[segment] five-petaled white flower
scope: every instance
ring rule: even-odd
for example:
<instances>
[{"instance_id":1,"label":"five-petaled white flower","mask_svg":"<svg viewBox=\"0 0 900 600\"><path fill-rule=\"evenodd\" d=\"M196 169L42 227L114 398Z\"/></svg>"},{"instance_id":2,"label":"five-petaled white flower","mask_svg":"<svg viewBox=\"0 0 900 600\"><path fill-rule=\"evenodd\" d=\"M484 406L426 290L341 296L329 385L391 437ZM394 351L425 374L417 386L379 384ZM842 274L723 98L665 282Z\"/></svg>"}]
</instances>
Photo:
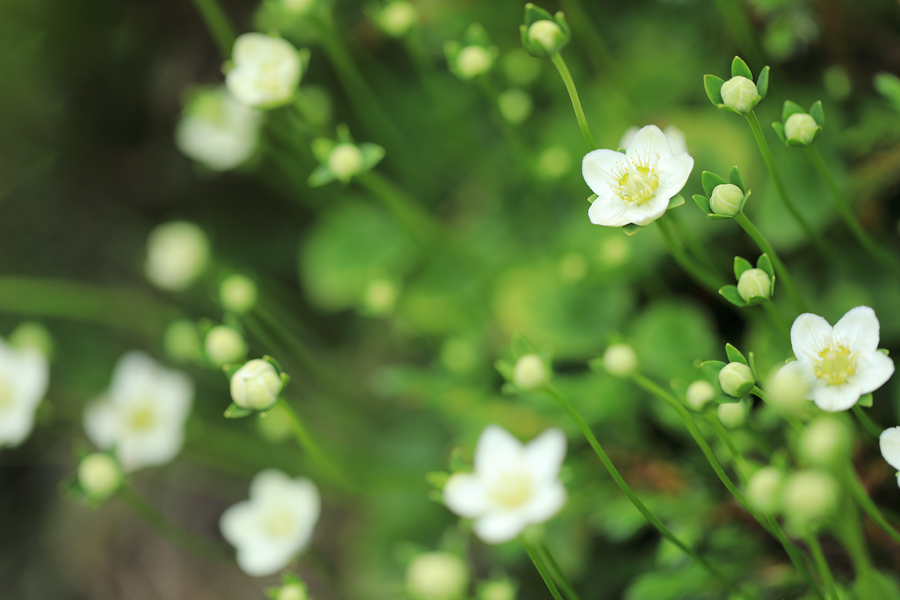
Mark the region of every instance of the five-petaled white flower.
<instances>
[{"instance_id":1,"label":"five-petaled white flower","mask_svg":"<svg viewBox=\"0 0 900 600\"><path fill-rule=\"evenodd\" d=\"M167 369L142 352L133 351L124 355L116 364L110 388L103 397L85 408L84 425L89 438L101 449L113 448L124 469L133 470L146 466L163 464L171 460L179 451L183 443L184 425L190 410L193 394L193 385L184 373Z\"/></svg>"},{"instance_id":2,"label":"five-petaled white flower","mask_svg":"<svg viewBox=\"0 0 900 600\"><path fill-rule=\"evenodd\" d=\"M617 227L631 224L646 225L662 216L668 207L669 200L683 188L693 168L694 160L685 151L674 155L666 136L657 126L649 125L636 132L624 155L613 150L602 149L590 152L583 159L583 176L587 184L597 196L589 210L589 219L595 224Z\"/></svg>"},{"instance_id":3,"label":"five-petaled white flower","mask_svg":"<svg viewBox=\"0 0 900 600\"><path fill-rule=\"evenodd\" d=\"M185 108L175 132L176 145L184 154L216 171L224 171L235 168L247 161L254 152L258 144L261 113L238 102L223 86L212 89L205 89L197 92Z\"/></svg>"},{"instance_id":4,"label":"five-petaled white flower","mask_svg":"<svg viewBox=\"0 0 900 600\"><path fill-rule=\"evenodd\" d=\"M808 313L800 314L791 327L791 344L797 360L783 367L801 375L809 388L809 396L821 410L833 412L849 409L858 402L861 396L880 388L894 373L894 363L888 356L878 351L879 335L879 322L873 310L865 305L850 309L832 328L823 317Z\"/></svg>"},{"instance_id":5,"label":"five-petaled white flower","mask_svg":"<svg viewBox=\"0 0 900 600\"><path fill-rule=\"evenodd\" d=\"M46 357L35 348L16 349L0 339L0 448L7 446L18 446L32 432L35 411L46 393L48 382L48 365Z\"/></svg>"},{"instance_id":6,"label":"five-petaled white flower","mask_svg":"<svg viewBox=\"0 0 900 600\"><path fill-rule=\"evenodd\" d=\"M226 74L226 84L229 90L236 99L249 107L260 108L271 108L282 105L290 101L296 93L303 69L300 54L290 43L282 39L258 33L247 33L238 37L234 45L232 57L233 67Z\"/></svg>"},{"instance_id":7,"label":"five-petaled white flower","mask_svg":"<svg viewBox=\"0 0 900 600\"><path fill-rule=\"evenodd\" d=\"M257 474L251 482L249 500L238 503L228 508L221 516L220 527L225 539L237 549L237 561L240 568L250 576L266 576L276 572L287 565L297 553L308 545L321 512L321 503L318 489L312 481L304 478L292 479L282 472L274 469L267 469Z\"/></svg>"},{"instance_id":8,"label":"five-petaled white flower","mask_svg":"<svg viewBox=\"0 0 900 600\"><path fill-rule=\"evenodd\" d=\"M450 510L463 517L475 518L474 531L484 542L496 544L510 540L518 535L528 526L546 521L559 511L566 501L566 490L557 478L566 450L566 438L560 429L549 429L525 446L504 429L493 424L484 430L479 439L475 452L473 473L458 473L451 476L443 490L444 501Z\"/></svg>"},{"instance_id":9,"label":"five-petaled white flower","mask_svg":"<svg viewBox=\"0 0 900 600\"><path fill-rule=\"evenodd\" d=\"M900 471L900 432L900 427L894 427L884 430L880 436L880 449L884 458L891 466ZM900 472L898 472L897 476L898 486L900 486Z\"/></svg>"}]
</instances>

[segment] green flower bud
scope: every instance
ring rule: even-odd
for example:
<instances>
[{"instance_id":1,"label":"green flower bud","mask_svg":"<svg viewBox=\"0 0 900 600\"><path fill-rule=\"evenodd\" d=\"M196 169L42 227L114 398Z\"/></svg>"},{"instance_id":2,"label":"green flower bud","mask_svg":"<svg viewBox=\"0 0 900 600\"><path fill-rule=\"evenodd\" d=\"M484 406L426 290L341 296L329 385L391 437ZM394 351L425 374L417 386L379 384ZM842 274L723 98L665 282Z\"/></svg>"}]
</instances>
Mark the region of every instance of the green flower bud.
<instances>
[{"instance_id":1,"label":"green flower bud","mask_svg":"<svg viewBox=\"0 0 900 600\"><path fill-rule=\"evenodd\" d=\"M180 221L159 225L151 232L147 241L147 256L145 266L145 273L150 282L162 289L170 291L180 291L185 289L198 278L205 269L208 263L210 251L208 238L201 228L191 223Z\"/></svg>"},{"instance_id":2,"label":"green flower bud","mask_svg":"<svg viewBox=\"0 0 900 600\"><path fill-rule=\"evenodd\" d=\"M415 7L409 2L402 0L398 0L389 3L380 12L377 17L377 22L384 32L390 36L397 38L404 37L418 20L418 14Z\"/></svg>"},{"instance_id":3,"label":"green flower bud","mask_svg":"<svg viewBox=\"0 0 900 600\"><path fill-rule=\"evenodd\" d=\"M297 583L288 583L280 588L275 596L275 600L309 600L309 596L304 585Z\"/></svg>"},{"instance_id":4,"label":"green flower bud","mask_svg":"<svg viewBox=\"0 0 900 600\"><path fill-rule=\"evenodd\" d=\"M524 390L533 390L542 386L549 381L549 375L547 367L541 357L536 354L527 354L520 357L514 368L513 376L515 385Z\"/></svg>"},{"instance_id":5,"label":"green flower bud","mask_svg":"<svg viewBox=\"0 0 900 600\"><path fill-rule=\"evenodd\" d=\"M406 577L407 588L411 596L418 600L455 600L465 597L469 581L469 572L464 562L456 555L445 552L431 552L416 557L410 564L407 570Z\"/></svg>"},{"instance_id":6,"label":"green flower bud","mask_svg":"<svg viewBox=\"0 0 900 600\"><path fill-rule=\"evenodd\" d=\"M472 79L489 71L492 65L494 58L490 52L484 47L475 45L471 45L463 48L458 54L457 61L458 74L464 79Z\"/></svg>"},{"instance_id":7,"label":"green flower bud","mask_svg":"<svg viewBox=\"0 0 900 600\"><path fill-rule=\"evenodd\" d=\"M238 274L234 274L229 276L221 282L219 290L220 301L222 305L226 310L241 314L248 312L255 305L257 298L257 288L255 283L246 276Z\"/></svg>"},{"instance_id":8,"label":"green flower bud","mask_svg":"<svg viewBox=\"0 0 900 600\"><path fill-rule=\"evenodd\" d=\"M784 130L785 136L788 140L805 145L811 144L818 132L819 128L818 124L812 116L806 113L794 113L788 117L784 125Z\"/></svg>"},{"instance_id":9,"label":"green flower bud","mask_svg":"<svg viewBox=\"0 0 900 600\"><path fill-rule=\"evenodd\" d=\"M328 166L340 182L348 182L354 175L358 173L363 163L363 157L361 152L356 145L348 143L343 143L335 146L331 152L328 159Z\"/></svg>"},{"instance_id":10,"label":"green flower bud","mask_svg":"<svg viewBox=\"0 0 900 600\"><path fill-rule=\"evenodd\" d=\"M705 405L713 400L716 394L716 390L712 384L705 380L698 380L691 383L686 390L686 402L690 408L697 411L701 411Z\"/></svg>"},{"instance_id":11,"label":"green flower bud","mask_svg":"<svg viewBox=\"0 0 900 600\"><path fill-rule=\"evenodd\" d=\"M782 501L782 490L784 485L785 477L782 471L774 467L768 466L759 469L751 476L747 488L747 496L754 505L766 513L774 513L780 510Z\"/></svg>"},{"instance_id":12,"label":"green flower bud","mask_svg":"<svg viewBox=\"0 0 900 600\"><path fill-rule=\"evenodd\" d=\"M237 330L229 326L221 325L213 328L208 332L205 341L205 348L207 356L212 363L219 366L240 361L245 357L248 349L243 337Z\"/></svg>"},{"instance_id":13,"label":"green flower bud","mask_svg":"<svg viewBox=\"0 0 900 600\"><path fill-rule=\"evenodd\" d=\"M388 279L379 278L368 283L363 295L363 305L367 312L374 315L386 315L392 312L399 296L398 286Z\"/></svg>"},{"instance_id":14,"label":"green flower bud","mask_svg":"<svg viewBox=\"0 0 900 600\"><path fill-rule=\"evenodd\" d=\"M38 351L48 359L52 358L54 346L53 339L46 327L36 322L25 322L17 326L15 330L10 334L9 341L14 347L22 349L33 349Z\"/></svg>"},{"instance_id":15,"label":"green flower bud","mask_svg":"<svg viewBox=\"0 0 900 600\"><path fill-rule=\"evenodd\" d=\"M761 99L756 84L752 81L742 76L732 77L721 86L721 96L724 104L741 114L746 114L750 112Z\"/></svg>"},{"instance_id":16,"label":"green flower bud","mask_svg":"<svg viewBox=\"0 0 900 600\"><path fill-rule=\"evenodd\" d=\"M531 46L537 45L544 52L549 56L557 53L568 43L569 38L559 25L553 21L545 20L540 20L531 24L527 31L527 39Z\"/></svg>"},{"instance_id":17,"label":"green flower bud","mask_svg":"<svg viewBox=\"0 0 900 600\"><path fill-rule=\"evenodd\" d=\"M727 216L734 216L738 214L744 199L744 192L737 186L733 184L721 184L715 187L710 198L710 208L715 214Z\"/></svg>"},{"instance_id":18,"label":"green flower bud","mask_svg":"<svg viewBox=\"0 0 900 600\"><path fill-rule=\"evenodd\" d=\"M839 464L849 459L852 445L852 432L843 419L830 415L820 417L809 423L802 433L798 445L798 454L803 461L808 464L825 467Z\"/></svg>"},{"instance_id":19,"label":"green flower bud","mask_svg":"<svg viewBox=\"0 0 900 600\"><path fill-rule=\"evenodd\" d=\"M833 477L826 473L819 471L808 470L797 472L790 477L785 485L783 497L783 509L792 527L800 533L806 532L815 527L818 522L833 514L837 507L840 496L840 490L838 484Z\"/></svg>"},{"instance_id":20,"label":"green flower bud","mask_svg":"<svg viewBox=\"0 0 900 600\"><path fill-rule=\"evenodd\" d=\"M745 270L741 275L737 287L738 293L745 302L749 302L751 298L758 297L766 298L770 297L771 287L771 279L767 273L761 269L757 268Z\"/></svg>"},{"instance_id":21,"label":"green flower bud","mask_svg":"<svg viewBox=\"0 0 900 600\"><path fill-rule=\"evenodd\" d=\"M604 366L609 373L617 377L626 377L631 375L637 367L637 357L635 352L631 346L621 343L611 345L607 348L603 356L603 362Z\"/></svg>"},{"instance_id":22,"label":"green flower bud","mask_svg":"<svg viewBox=\"0 0 900 600\"><path fill-rule=\"evenodd\" d=\"M717 416L720 422L728 428L736 428L742 426L746 420L748 410L748 406L745 402L741 401L736 403L725 403L717 405Z\"/></svg>"},{"instance_id":23,"label":"green flower bud","mask_svg":"<svg viewBox=\"0 0 900 600\"><path fill-rule=\"evenodd\" d=\"M498 100L498 106L501 114L505 120L512 124L518 124L524 121L531 114L533 103L530 95L521 89L513 88L500 93Z\"/></svg>"},{"instance_id":24,"label":"green flower bud","mask_svg":"<svg viewBox=\"0 0 900 600\"><path fill-rule=\"evenodd\" d=\"M797 369L781 367L772 375L766 388L772 404L780 410L792 414L796 414L809 406L809 396L810 388L804 376Z\"/></svg>"},{"instance_id":25,"label":"green flower bud","mask_svg":"<svg viewBox=\"0 0 900 600\"><path fill-rule=\"evenodd\" d=\"M91 499L100 500L107 498L120 488L123 480L122 471L114 459L105 453L94 453L84 457L79 464L77 473L79 485L84 493Z\"/></svg>"},{"instance_id":26,"label":"green flower bud","mask_svg":"<svg viewBox=\"0 0 900 600\"><path fill-rule=\"evenodd\" d=\"M499 579L482 583L478 588L477 596L478 600L515 600L516 596L516 590L512 582L507 579Z\"/></svg>"},{"instance_id":27,"label":"green flower bud","mask_svg":"<svg viewBox=\"0 0 900 600\"><path fill-rule=\"evenodd\" d=\"M724 367L718 374L718 379L723 391L730 396L737 398L741 398L747 395L753 387L755 383L755 379L751 370L747 365L737 362L731 362Z\"/></svg>"},{"instance_id":28,"label":"green flower bud","mask_svg":"<svg viewBox=\"0 0 900 600\"><path fill-rule=\"evenodd\" d=\"M259 411L265 411L275 404L283 386L283 380L273 365L265 360L259 359L253 359L244 364L230 379L230 391L233 402L239 407Z\"/></svg>"}]
</instances>

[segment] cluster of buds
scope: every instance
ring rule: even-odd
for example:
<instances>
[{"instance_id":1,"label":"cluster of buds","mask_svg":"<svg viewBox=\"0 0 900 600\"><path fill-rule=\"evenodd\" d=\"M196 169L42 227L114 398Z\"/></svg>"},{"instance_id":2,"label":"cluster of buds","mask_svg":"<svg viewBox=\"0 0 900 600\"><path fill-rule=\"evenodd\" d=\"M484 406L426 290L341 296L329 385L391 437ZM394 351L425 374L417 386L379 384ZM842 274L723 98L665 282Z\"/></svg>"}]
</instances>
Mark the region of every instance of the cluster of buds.
<instances>
[{"instance_id":1,"label":"cluster of buds","mask_svg":"<svg viewBox=\"0 0 900 600\"><path fill-rule=\"evenodd\" d=\"M746 115L750 113L759 101L765 97L768 89L769 67L767 66L762 69L754 84L752 72L747 65L741 58L736 56L733 61L731 71L732 77L727 81L713 75L708 74L704 76L704 86L711 102L720 109L739 114Z\"/></svg>"},{"instance_id":2,"label":"cluster of buds","mask_svg":"<svg viewBox=\"0 0 900 600\"><path fill-rule=\"evenodd\" d=\"M769 299L774 292L775 275L769 258L766 254L762 254L757 261L755 269L749 261L741 257L735 257L734 264L734 274L738 285L723 286L719 291L720 295L736 306L744 307L763 303Z\"/></svg>"},{"instance_id":3,"label":"cluster of buds","mask_svg":"<svg viewBox=\"0 0 900 600\"><path fill-rule=\"evenodd\" d=\"M571 41L572 34L562 11L553 15L529 2L525 7L524 23L520 27L521 38L524 48L533 56L539 58L550 58L556 54Z\"/></svg>"},{"instance_id":4,"label":"cluster of buds","mask_svg":"<svg viewBox=\"0 0 900 600\"><path fill-rule=\"evenodd\" d=\"M779 138L788 146L807 146L812 143L824 125L824 112L821 101L814 102L807 113L800 105L789 100L784 102L781 122L773 122L772 126Z\"/></svg>"},{"instance_id":5,"label":"cluster of buds","mask_svg":"<svg viewBox=\"0 0 900 600\"><path fill-rule=\"evenodd\" d=\"M366 143L356 144L349 132L347 125L338 125L336 139L319 138L314 140L311 147L313 154L320 164L308 178L308 182L311 187L318 187L336 181L346 184L354 177L364 174L376 166L384 157L385 151L382 146L372 143Z\"/></svg>"},{"instance_id":6,"label":"cluster of buds","mask_svg":"<svg viewBox=\"0 0 900 600\"><path fill-rule=\"evenodd\" d=\"M730 219L741 213L750 195L750 191L745 185L736 165L729 174L727 180L716 174L708 171L702 173L701 180L706 196L697 194L693 196L693 200L709 219Z\"/></svg>"}]
</instances>

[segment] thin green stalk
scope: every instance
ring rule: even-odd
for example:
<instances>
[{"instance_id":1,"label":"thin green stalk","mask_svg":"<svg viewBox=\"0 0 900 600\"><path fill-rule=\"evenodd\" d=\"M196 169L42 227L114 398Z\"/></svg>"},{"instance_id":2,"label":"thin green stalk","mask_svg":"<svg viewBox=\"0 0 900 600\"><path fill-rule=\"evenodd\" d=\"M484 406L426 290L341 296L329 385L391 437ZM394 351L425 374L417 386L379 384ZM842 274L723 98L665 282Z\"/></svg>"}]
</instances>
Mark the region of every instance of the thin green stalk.
<instances>
[{"instance_id":1,"label":"thin green stalk","mask_svg":"<svg viewBox=\"0 0 900 600\"><path fill-rule=\"evenodd\" d=\"M801 227L809 238L819 250L830 257L832 253L824 241L800 213L791 200L780 174L775 165L773 157L764 136L755 112L752 111L745 115L755 138L760 152L768 170L771 178L777 189L782 202L794 219Z\"/></svg>"},{"instance_id":2,"label":"thin green stalk","mask_svg":"<svg viewBox=\"0 0 900 600\"><path fill-rule=\"evenodd\" d=\"M853 498L866 513L881 529L895 540L900 545L900 532L890 524L872 500L867 490L865 489L852 466L848 464L844 470L843 474L846 486L849 490Z\"/></svg>"},{"instance_id":3,"label":"thin green stalk","mask_svg":"<svg viewBox=\"0 0 900 600\"><path fill-rule=\"evenodd\" d=\"M764 308L770 317L773 324L778 331L785 337L790 345L790 326L784 318L784 317L777 309L771 299L766 299L762 304Z\"/></svg>"},{"instance_id":4,"label":"thin green stalk","mask_svg":"<svg viewBox=\"0 0 900 600\"><path fill-rule=\"evenodd\" d=\"M770 406L776 409L789 424L795 432L802 432L804 428L801 422L794 416L777 408L775 404L773 404L769 395L763 390L757 386L754 386L751 392Z\"/></svg>"},{"instance_id":5,"label":"thin green stalk","mask_svg":"<svg viewBox=\"0 0 900 600\"><path fill-rule=\"evenodd\" d=\"M137 514L142 520L159 534L181 548L193 554L207 558L216 559L226 559L228 555L225 548L220 546L214 542L186 529L170 520L158 511L149 503L129 488L125 487L118 492L117 496Z\"/></svg>"},{"instance_id":6,"label":"thin green stalk","mask_svg":"<svg viewBox=\"0 0 900 600\"><path fill-rule=\"evenodd\" d=\"M718 295L718 289L721 287L717 278L698 265L685 251L681 245L675 238L670 228L665 215L655 221L661 235L669 251L678 264L699 284L713 294Z\"/></svg>"},{"instance_id":7,"label":"thin green stalk","mask_svg":"<svg viewBox=\"0 0 900 600\"><path fill-rule=\"evenodd\" d=\"M333 464L314 440L299 417L297 413L289 403L282 398L278 398L277 405L283 409L289 417L296 440L301 447L309 456L323 474L327 476L335 482L349 489L354 490L358 487L339 469Z\"/></svg>"},{"instance_id":8,"label":"thin green stalk","mask_svg":"<svg viewBox=\"0 0 900 600\"><path fill-rule=\"evenodd\" d=\"M826 590L828 594L829 600L839 600L838 594L833 575L825 557L817 537L813 534L807 534L804 538L810 550L816 565L818 571L824 582Z\"/></svg>"},{"instance_id":9,"label":"thin green stalk","mask_svg":"<svg viewBox=\"0 0 900 600\"><path fill-rule=\"evenodd\" d=\"M808 584L813 592L821 600L825 600L803 561L799 550L787 537L778 521L768 515L760 513L734 484L723 469L686 408L673 396L647 377L639 373L633 373L632 378L636 384L669 404L681 418L689 432L696 442L719 478L728 490L747 511L771 534L781 543L795 567Z\"/></svg>"},{"instance_id":10,"label":"thin green stalk","mask_svg":"<svg viewBox=\"0 0 900 600\"><path fill-rule=\"evenodd\" d=\"M879 427L865 412L858 404L851 407L854 414L860 422L864 429L871 435L876 438L880 438L883 428Z\"/></svg>"},{"instance_id":11,"label":"thin green stalk","mask_svg":"<svg viewBox=\"0 0 900 600\"><path fill-rule=\"evenodd\" d=\"M535 549L527 542L524 536L519 536L519 539L540 575L551 594L555 600L563 600L563 599L548 570L541 560Z\"/></svg>"},{"instance_id":12,"label":"thin green stalk","mask_svg":"<svg viewBox=\"0 0 900 600\"><path fill-rule=\"evenodd\" d=\"M537 542L537 550L540 557L543 562L547 567L556 583L562 590L568 600L581 600L580 597L574 589L568 582L549 549L543 541Z\"/></svg>"},{"instance_id":13,"label":"thin green stalk","mask_svg":"<svg viewBox=\"0 0 900 600\"><path fill-rule=\"evenodd\" d=\"M807 145L806 151L809 158L825 182L833 197L839 212L853 234L862 247L875 259L885 266L893 270L896 275L900 275L900 261L891 253L874 241L865 230L844 196L841 192L817 148L813 145Z\"/></svg>"},{"instance_id":14,"label":"thin green stalk","mask_svg":"<svg viewBox=\"0 0 900 600\"><path fill-rule=\"evenodd\" d=\"M800 312L807 312L806 305L802 297L799 293L792 277L788 271L775 250L765 237L743 212L739 212L734 219L754 241L761 251L769 256L777 275L796 308Z\"/></svg>"},{"instance_id":15,"label":"thin green stalk","mask_svg":"<svg viewBox=\"0 0 900 600\"><path fill-rule=\"evenodd\" d=\"M587 122L578 94L576 87L564 60L559 52L551 55L551 61L557 69L567 89L583 136L590 150L594 150L598 148Z\"/></svg>"},{"instance_id":16,"label":"thin green stalk","mask_svg":"<svg viewBox=\"0 0 900 600\"><path fill-rule=\"evenodd\" d=\"M684 543L664 524L654 515L650 511L628 485L602 447L588 424L581 415L559 390L551 385L547 385L542 389L552 397L577 425L614 481L620 489L651 525L657 529L663 537L672 543L704 568L714 577L725 585L728 589L742 597L747 598L746 594L741 591L714 566Z\"/></svg>"},{"instance_id":17,"label":"thin green stalk","mask_svg":"<svg viewBox=\"0 0 900 600\"><path fill-rule=\"evenodd\" d=\"M422 210L414 200L398 188L389 180L374 170L354 178L378 198L399 223L406 228L415 241L425 246L432 244L442 234L441 229L429 214Z\"/></svg>"},{"instance_id":18,"label":"thin green stalk","mask_svg":"<svg viewBox=\"0 0 900 600\"><path fill-rule=\"evenodd\" d=\"M733 39L738 41L742 51L750 61L750 63L763 64L765 60L755 38L753 29L747 17L742 10L742 4L733 0L715 0L715 3L729 30Z\"/></svg>"},{"instance_id":19,"label":"thin green stalk","mask_svg":"<svg viewBox=\"0 0 900 600\"><path fill-rule=\"evenodd\" d=\"M840 518L834 521L834 530L850 557L858 579L862 574L875 571L868 554L865 539L862 528L862 523L854 504L848 504L845 512L849 514L842 514Z\"/></svg>"},{"instance_id":20,"label":"thin green stalk","mask_svg":"<svg viewBox=\"0 0 900 600\"><path fill-rule=\"evenodd\" d=\"M231 57L232 49L236 36L227 16L216 0L193 0L194 3L205 23L218 48L223 59L227 60Z\"/></svg>"},{"instance_id":21,"label":"thin green stalk","mask_svg":"<svg viewBox=\"0 0 900 600\"><path fill-rule=\"evenodd\" d=\"M706 419L719 438L726 446L729 450L735 463L735 469L741 481L746 483L749 470L743 457L734 442L730 434L724 427L719 419L710 413L706 413Z\"/></svg>"},{"instance_id":22,"label":"thin green stalk","mask_svg":"<svg viewBox=\"0 0 900 600\"><path fill-rule=\"evenodd\" d=\"M692 232L682 224L681 220L673 212L668 212L664 215L666 219L671 222L677 236L683 243L685 247L693 256L696 261L705 269L711 273L716 273L716 266L713 262L708 247L703 246Z\"/></svg>"}]
</instances>

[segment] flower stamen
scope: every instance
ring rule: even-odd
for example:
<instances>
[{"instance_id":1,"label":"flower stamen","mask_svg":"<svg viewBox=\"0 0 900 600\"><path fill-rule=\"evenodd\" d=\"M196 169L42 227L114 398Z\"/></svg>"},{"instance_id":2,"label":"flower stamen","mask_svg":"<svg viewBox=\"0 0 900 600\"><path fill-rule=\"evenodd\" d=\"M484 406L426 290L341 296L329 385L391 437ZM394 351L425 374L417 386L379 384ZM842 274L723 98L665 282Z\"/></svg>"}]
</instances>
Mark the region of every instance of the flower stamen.
<instances>
[{"instance_id":1,"label":"flower stamen","mask_svg":"<svg viewBox=\"0 0 900 600\"><path fill-rule=\"evenodd\" d=\"M653 198L655 192L659 185L658 166L659 155L657 153L654 160L647 152L642 155L636 155L619 162L612 168L610 173L616 184L610 186L613 192L626 203L634 202L641 205Z\"/></svg>"},{"instance_id":2,"label":"flower stamen","mask_svg":"<svg viewBox=\"0 0 900 600\"><path fill-rule=\"evenodd\" d=\"M857 364L857 356L851 353L848 347L841 345L827 347L818 353L818 357L813 359L817 362L814 367L814 372L817 378L824 380L829 386L842 385L855 373Z\"/></svg>"}]
</instances>

